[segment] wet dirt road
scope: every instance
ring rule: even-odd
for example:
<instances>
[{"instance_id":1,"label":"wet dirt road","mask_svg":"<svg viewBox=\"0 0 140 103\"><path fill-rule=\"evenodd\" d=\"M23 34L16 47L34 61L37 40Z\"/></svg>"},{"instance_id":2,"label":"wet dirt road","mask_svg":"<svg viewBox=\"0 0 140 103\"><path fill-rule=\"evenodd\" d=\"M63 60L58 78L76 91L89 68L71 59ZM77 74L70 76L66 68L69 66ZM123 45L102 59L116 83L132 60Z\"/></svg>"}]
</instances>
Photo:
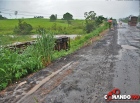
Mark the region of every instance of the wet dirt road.
<instances>
[{"instance_id":1,"label":"wet dirt road","mask_svg":"<svg viewBox=\"0 0 140 103\"><path fill-rule=\"evenodd\" d=\"M118 59L115 64L115 73L114 71L115 76L113 82L113 86L119 88L121 90L121 94L129 95L134 94L140 94L140 30L136 29L136 27L130 27L126 24L124 22L122 29L121 27L118 31L118 44L121 45L122 49L119 50L119 54L117 55ZM132 102L129 103L140 103L140 100L139 102L134 101ZM127 101L126 103L128 103Z\"/></svg>"},{"instance_id":2,"label":"wet dirt road","mask_svg":"<svg viewBox=\"0 0 140 103\"><path fill-rule=\"evenodd\" d=\"M38 79L39 77L42 77L43 79L42 81L37 81L37 79L34 79L34 78L37 78L37 76L33 78L32 76L32 81L35 81L37 85L42 83L43 85L40 85L27 93L21 93L20 96L14 96L14 100L12 96L11 98L0 103L4 103L7 102L7 103L107 103L105 102L104 95L106 95L108 92L111 91L114 87L119 88L121 90L121 94L130 95L130 94L140 94L140 30L135 28L135 27L128 27L127 24L123 24L123 27L118 28L118 30L106 32L105 36L102 39L94 43L93 43L91 45L84 47L72 54L67 56L53 63L53 65L43 70L41 73L45 73L55 70L57 68L61 67L60 71L54 76L51 79L46 77L40 76L42 74L38 75ZM126 103L140 103L138 101L128 101ZM116 102L115 101L112 101L108 103L120 103L120 101ZM125 103L125 101L121 101L121 103ZM21 87L26 87L24 85L20 87L21 90ZM25 83L27 86L28 82ZM31 94L30 95L28 94L30 92ZM46 82L43 84L43 82ZM0 100L2 100L1 97ZM56 73L57 71L54 74Z\"/></svg>"}]
</instances>

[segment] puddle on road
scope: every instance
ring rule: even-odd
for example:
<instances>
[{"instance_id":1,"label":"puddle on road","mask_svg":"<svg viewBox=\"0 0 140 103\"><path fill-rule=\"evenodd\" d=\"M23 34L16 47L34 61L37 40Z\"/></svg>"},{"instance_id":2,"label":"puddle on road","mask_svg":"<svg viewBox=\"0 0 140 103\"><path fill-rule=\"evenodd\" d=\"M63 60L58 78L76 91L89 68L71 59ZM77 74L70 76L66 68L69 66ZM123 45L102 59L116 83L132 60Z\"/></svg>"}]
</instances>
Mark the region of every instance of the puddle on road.
<instances>
[{"instance_id":1,"label":"puddle on road","mask_svg":"<svg viewBox=\"0 0 140 103\"><path fill-rule=\"evenodd\" d=\"M128 45L121 45L121 47L125 49L129 49L133 50L138 49L138 48Z\"/></svg>"}]
</instances>

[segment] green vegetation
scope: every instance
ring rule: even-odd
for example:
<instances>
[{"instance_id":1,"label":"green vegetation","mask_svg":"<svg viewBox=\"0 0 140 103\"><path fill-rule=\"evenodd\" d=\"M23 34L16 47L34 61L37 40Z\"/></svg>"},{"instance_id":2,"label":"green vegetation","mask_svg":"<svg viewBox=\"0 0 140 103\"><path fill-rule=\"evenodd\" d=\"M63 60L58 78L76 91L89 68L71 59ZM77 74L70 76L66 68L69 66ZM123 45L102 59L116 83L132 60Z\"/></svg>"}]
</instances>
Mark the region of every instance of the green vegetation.
<instances>
[{"instance_id":1,"label":"green vegetation","mask_svg":"<svg viewBox=\"0 0 140 103\"><path fill-rule=\"evenodd\" d=\"M0 90L4 89L6 86L27 75L33 72L35 72L41 69L45 66L49 64L52 60L54 60L71 53L75 51L87 43L89 39L99 35L99 33L103 31L108 28L106 22L104 22L104 24L98 28L97 28L92 32L88 34L80 36L78 36L75 40L71 40L71 46L70 50L66 52L66 51L63 50L59 52L53 50L54 42L53 35L43 35L46 33L42 31L38 33L41 33L42 37L37 39L37 44L35 45L30 46L24 50L22 54L18 54L18 51L14 52L8 49L0 48Z\"/></svg>"},{"instance_id":2,"label":"green vegetation","mask_svg":"<svg viewBox=\"0 0 140 103\"><path fill-rule=\"evenodd\" d=\"M9 84L16 80L17 80L22 77L27 75L28 74L29 74L36 71L37 70L43 67L41 61L40 63L41 59L39 58L35 56L37 55L34 55L34 50L36 50L32 47L30 47L26 49L22 54L18 54L18 50L17 52L12 52L11 50L5 49L1 49L0 52L0 89L3 89L4 88Z\"/></svg>"},{"instance_id":3,"label":"green vegetation","mask_svg":"<svg viewBox=\"0 0 140 103\"><path fill-rule=\"evenodd\" d=\"M93 11L89 11L91 12L85 12L84 14L86 23L85 24L85 28L83 29L87 32L85 33L89 33L93 31L94 29L95 31L95 28L99 27L102 22L103 24L103 20L107 19L102 16L96 16L96 13Z\"/></svg>"},{"instance_id":4,"label":"green vegetation","mask_svg":"<svg viewBox=\"0 0 140 103\"><path fill-rule=\"evenodd\" d=\"M18 22L18 26L15 26L14 31L15 34L26 35L24 34L29 34L31 32L32 28L33 27L29 24L28 24L22 20L19 19Z\"/></svg>"},{"instance_id":5,"label":"green vegetation","mask_svg":"<svg viewBox=\"0 0 140 103\"><path fill-rule=\"evenodd\" d=\"M63 17L64 20L67 20L68 25L72 23L71 22L70 20L73 20L73 15L67 12L67 13L64 14Z\"/></svg>"},{"instance_id":6,"label":"green vegetation","mask_svg":"<svg viewBox=\"0 0 140 103\"><path fill-rule=\"evenodd\" d=\"M40 58L41 56L41 60L44 66L46 66L51 63L52 59L53 52L55 44L55 40L53 34L46 35L46 34L45 30L41 30L40 32L39 30L39 34L42 34L40 35L42 36L37 38L37 42L35 46L35 50L34 48L35 52L36 55L37 53L36 57Z\"/></svg>"},{"instance_id":7,"label":"green vegetation","mask_svg":"<svg viewBox=\"0 0 140 103\"><path fill-rule=\"evenodd\" d=\"M50 17L50 21L56 21L57 17L57 15L52 14Z\"/></svg>"},{"instance_id":8,"label":"green vegetation","mask_svg":"<svg viewBox=\"0 0 140 103\"><path fill-rule=\"evenodd\" d=\"M63 16L63 19L69 21L69 20L73 20L73 15L67 12L67 14L66 12Z\"/></svg>"},{"instance_id":9,"label":"green vegetation","mask_svg":"<svg viewBox=\"0 0 140 103\"><path fill-rule=\"evenodd\" d=\"M26 23L31 25L33 29L31 32L31 34L36 34L36 30L38 27L39 26L44 27L47 31L48 34L49 32L55 23L57 26L57 30L56 34L60 34L64 33L69 34L84 34L83 30L83 26L85 25L83 25L85 21L83 20L71 20L71 25L69 25L68 26L67 21L63 20L56 20L55 22L51 22L50 19L34 18L30 19L23 19ZM13 31L16 25L17 27L18 25L18 20L16 19L7 19L5 20L0 20L0 35L4 35L6 34L11 35L15 35L15 33L13 33ZM61 31L58 29L61 28L65 30ZM63 32L64 31L66 32Z\"/></svg>"},{"instance_id":10,"label":"green vegetation","mask_svg":"<svg viewBox=\"0 0 140 103\"><path fill-rule=\"evenodd\" d=\"M96 16L96 14L94 11L90 11L85 13L85 20L73 20L73 16L69 13L65 13L63 16L63 20L56 20L58 16L52 15L49 21L49 19L45 19L44 20L42 16L35 17L34 19L24 19L24 23L22 20L0 20L0 24L2 24L0 28L0 80L0 90L4 89L6 87L10 84L14 82L27 75L37 71L45 67L51 63L51 61L55 60L61 57L72 53L83 46L84 45L90 43L89 40L90 39L96 36L99 36L99 33L103 31L108 28L108 23L104 21L102 21L106 19L102 16ZM79 36L74 40L71 40L70 44L71 46L70 50L66 52L65 50L57 51L54 50L55 43L54 34L84 34ZM31 40L31 34L36 34L37 33L41 35L37 38L37 40L36 44L29 46L24 50L23 49L22 54L18 49L14 51L8 49L3 47L3 45L1 48L1 45L10 44L14 42L18 42ZM17 15L18 11L14 14ZM10 34L11 35L6 35L6 34Z\"/></svg>"},{"instance_id":11,"label":"green vegetation","mask_svg":"<svg viewBox=\"0 0 140 103\"><path fill-rule=\"evenodd\" d=\"M15 28L15 26L19 27L18 24L18 20L14 19L12 19L0 20L0 41L2 45L9 44L11 44L15 42L20 42L34 40L32 39L30 34L37 34L36 31L41 28L45 28L46 29L46 33L49 34L49 32L52 32L56 34L85 34L85 32L83 30L84 26L84 22L86 21L82 20L71 20L71 25L68 26L67 21L63 20L56 20L55 22L51 22L49 19L45 19L36 18L32 19L23 19L23 21L32 26L33 30L28 35L28 31L26 35L17 35L22 33L14 33L13 30L14 32L14 28L17 32L19 32ZM23 33L25 34L24 30ZM24 29L29 29L27 28L26 28ZM6 35L7 34L9 35Z\"/></svg>"},{"instance_id":12,"label":"green vegetation","mask_svg":"<svg viewBox=\"0 0 140 103\"><path fill-rule=\"evenodd\" d=\"M2 16L1 14L0 16L0 20L7 19L7 18Z\"/></svg>"},{"instance_id":13,"label":"green vegetation","mask_svg":"<svg viewBox=\"0 0 140 103\"><path fill-rule=\"evenodd\" d=\"M12 44L16 42L22 42L34 40L36 39L32 38L31 39L31 35L0 35L0 43L1 45L5 45Z\"/></svg>"},{"instance_id":14,"label":"green vegetation","mask_svg":"<svg viewBox=\"0 0 140 103\"><path fill-rule=\"evenodd\" d=\"M42 68L50 63L52 59L52 56L54 44L54 40L53 35L46 35L43 31L41 34L41 37L37 39L37 43L34 45L30 46L26 49L24 50L22 54L18 54L18 50L14 52L11 50L3 48L0 49L0 90L6 87L6 86L14 81L19 79L20 78L38 70Z\"/></svg>"}]
</instances>

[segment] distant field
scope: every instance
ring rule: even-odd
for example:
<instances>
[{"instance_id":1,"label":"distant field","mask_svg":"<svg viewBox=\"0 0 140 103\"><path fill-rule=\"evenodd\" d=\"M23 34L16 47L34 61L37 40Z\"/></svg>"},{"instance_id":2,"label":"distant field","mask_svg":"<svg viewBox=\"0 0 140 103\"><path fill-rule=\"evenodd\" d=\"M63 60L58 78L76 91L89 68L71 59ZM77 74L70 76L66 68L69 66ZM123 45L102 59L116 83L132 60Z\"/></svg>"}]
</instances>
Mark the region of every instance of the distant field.
<instances>
[{"instance_id":1,"label":"distant field","mask_svg":"<svg viewBox=\"0 0 140 103\"><path fill-rule=\"evenodd\" d=\"M54 24L56 23L56 26L58 30L56 32L54 29L53 33L54 32L57 34L84 34L83 30L84 20L73 20L71 21L71 25L68 25L66 20L57 20L54 22L50 22L50 20L48 19L22 19L26 22L32 25L33 29L31 32L31 34L25 35L18 35L13 33L14 27L18 25L18 20L16 19L8 19L6 20L0 20L0 45L11 44L11 43L20 42L29 41L34 39L29 35L36 34L37 34L36 30L38 27L39 26L46 28L46 30L47 30L51 29ZM64 29L66 29L61 31L60 27Z\"/></svg>"},{"instance_id":2,"label":"distant field","mask_svg":"<svg viewBox=\"0 0 140 103\"><path fill-rule=\"evenodd\" d=\"M45 27L47 30L47 28L51 28L54 23L56 23L57 27L61 26L62 27L66 27L66 28L68 32L67 34L71 34L71 33L75 34L79 34L83 33L83 27L82 29L84 22L84 20L73 20L71 21L71 25L68 25L66 21L67 20L57 20L54 22L50 22L50 20L48 19L36 19L32 18L34 19L23 19L24 21L32 25L33 28L32 33L32 34L36 34L36 30L38 26ZM14 27L18 25L18 20L16 19L9 19L5 20L0 20L0 35L4 35L2 34L6 35L5 34L11 35L15 34L13 32Z\"/></svg>"}]
</instances>

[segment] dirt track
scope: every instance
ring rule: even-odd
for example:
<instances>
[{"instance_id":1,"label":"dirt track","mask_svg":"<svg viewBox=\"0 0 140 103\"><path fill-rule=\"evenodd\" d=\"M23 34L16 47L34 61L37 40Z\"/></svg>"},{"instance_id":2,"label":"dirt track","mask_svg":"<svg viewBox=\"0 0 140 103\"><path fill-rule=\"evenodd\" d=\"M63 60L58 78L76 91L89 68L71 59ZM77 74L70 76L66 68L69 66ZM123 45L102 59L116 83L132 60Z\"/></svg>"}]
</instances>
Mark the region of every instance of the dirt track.
<instances>
[{"instance_id":1,"label":"dirt track","mask_svg":"<svg viewBox=\"0 0 140 103\"><path fill-rule=\"evenodd\" d=\"M14 96L12 91L12 95L9 97L10 90L13 91L12 86L7 93L7 96L3 95L3 98L0 98L0 103L37 103L35 102L42 103L106 103L104 96L115 87L119 88L121 90L121 94L127 94L125 95L136 94L140 94L140 35L140 31L134 27L130 27L129 28L127 24L123 24L123 27L121 27L117 30L113 31L108 31L102 39L88 46L82 48L74 53L54 62L53 64L39 72L30 77L25 79L22 86L17 87L17 85L13 87L16 92ZM40 85L39 89L33 91L31 95L26 94L28 90L26 90L38 84L42 84L42 79L46 80L48 75L53 73L58 69L63 69L51 79L50 79L42 85ZM136 101L129 103L137 103ZM119 101L114 103L120 103ZM124 101L121 103L125 103ZM128 103L130 102L125 102Z\"/></svg>"}]
</instances>

